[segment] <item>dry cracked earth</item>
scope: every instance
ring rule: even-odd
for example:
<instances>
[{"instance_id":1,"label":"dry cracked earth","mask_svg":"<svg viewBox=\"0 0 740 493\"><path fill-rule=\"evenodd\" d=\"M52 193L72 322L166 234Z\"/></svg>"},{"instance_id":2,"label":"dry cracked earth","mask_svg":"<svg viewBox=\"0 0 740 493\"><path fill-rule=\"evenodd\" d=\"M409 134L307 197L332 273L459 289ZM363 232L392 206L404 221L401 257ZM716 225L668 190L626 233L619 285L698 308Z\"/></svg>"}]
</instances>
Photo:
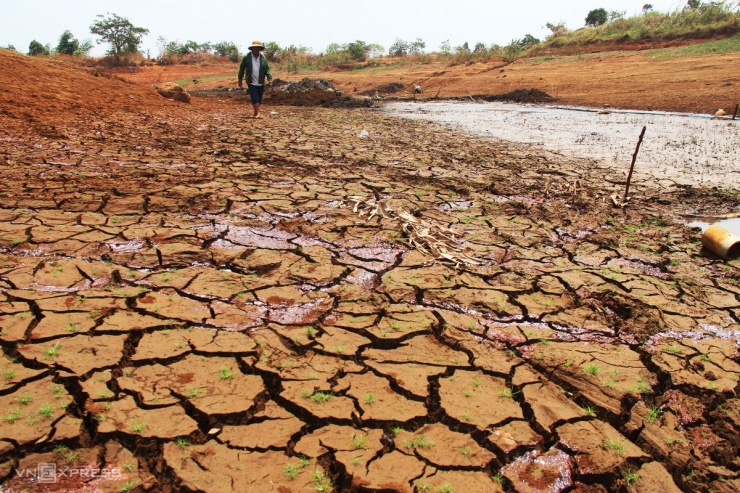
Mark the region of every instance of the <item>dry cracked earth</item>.
<instances>
[{"instance_id":1,"label":"dry cracked earth","mask_svg":"<svg viewBox=\"0 0 740 493\"><path fill-rule=\"evenodd\" d=\"M177 104L63 116L57 123L1 114L0 299L0 491L99 491L286 492L319 491L492 492L738 491L740 487L740 402L739 398L740 285L737 261L726 263L701 250L697 233L676 222L677 212L702 212L738 198L731 193L643 182L634 184L632 204L616 209L607 198L625 182L592 162L575 160L540 150L462 136L428 123L395 120L372 110L268 106L264 120L252 120L242 103L214 100ZM42 464L56 464L55 483L43 483L34 475Z\"/></svg>"}]
</instances>

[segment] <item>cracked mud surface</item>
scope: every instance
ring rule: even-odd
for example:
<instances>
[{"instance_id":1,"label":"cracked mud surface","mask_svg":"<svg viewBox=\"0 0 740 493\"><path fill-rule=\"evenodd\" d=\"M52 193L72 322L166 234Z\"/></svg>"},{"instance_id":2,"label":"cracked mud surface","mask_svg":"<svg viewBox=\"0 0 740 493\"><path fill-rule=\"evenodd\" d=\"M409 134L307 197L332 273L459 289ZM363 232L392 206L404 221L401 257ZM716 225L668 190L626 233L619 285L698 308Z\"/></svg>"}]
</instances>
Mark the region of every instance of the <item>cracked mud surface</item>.
<instances>
[{"instance_id":1,"label":"cracked mud surface","mask_svg":"<svg viewBox=\"0 0 740 493\"><path fill-rule=\"evenodd\" d=\"M737 261L724 263L700 250L696 234L673 220L677 214L738 206L736 196L694 188L633 183L633 202L624 212L604 199L621 185L596 163L571 160L538 149L460 136L432 124L395 120L370 110L337 110L280 106L260 122L244 117L249 111L237 103L195 99L189 107L165 100L142 86L80 73L72 82L57 75L55 83L92 95L79 103L63 91L47 93L46 113L36 109L29 94L43 94L46 66L39 64L23 91L2 80L9 101L0 117L2 192L0 211L0 419L0 479L3 491L424 491L737 491L740 487L740 403L738 399L740 295ZM434 242L409 244L411 222L449 233L468 257L435 255ZM73 475L48 486L17 473L55 462L59 470L113 469L115 477ZM22 75L22 63L9 55L0 61Z\"/></svg>"}]
</instances>

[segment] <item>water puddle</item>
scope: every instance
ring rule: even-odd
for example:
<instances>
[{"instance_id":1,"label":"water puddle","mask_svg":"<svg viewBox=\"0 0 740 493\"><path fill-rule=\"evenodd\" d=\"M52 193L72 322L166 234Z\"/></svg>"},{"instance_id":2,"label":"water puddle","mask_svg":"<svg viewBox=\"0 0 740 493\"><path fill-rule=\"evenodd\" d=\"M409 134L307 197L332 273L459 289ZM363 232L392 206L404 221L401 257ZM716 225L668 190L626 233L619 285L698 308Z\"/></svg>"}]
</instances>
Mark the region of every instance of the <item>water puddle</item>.
<instances>
[{"instance_id":1,"label":"water puddle","mask_svg":"<svg viewBox=\"0 0 740 493\"><path fill-rule=\"evenodd\" d=\"M642 127L646 126L647 130L636 161L635 173L647 175L658 181L665 179L688 185L698 184L723 186L740 182L740 163L736 153L728 150L740 148L740 121L712 119L704 115L613 110L602 112L587 108L570 108L502 103L480 103L448 102L416 103L385 103L384 111L393 116L412 119L430 120L457 128L470 133L518 143L536 145L555 152L580 157L594 159L626 175Z\"/></svg>"},{"instance_id":2,"label":"water puddle","mask_svg":"<svg viewBox=\"0 0 740 493\"><path fill-rule=\"evenodd\" d=\"M669 330L652 335L649 340L645 343L645 348L649 350L654 349L657 345L666 340L673 341L687 339L696 340L696 341L717 339L726 340L734 340L736 344L740 346L740 330L730 330L707 324L699 324L699 330L689 331L681 331Z\"/></svg>"},{"instance_id":3,"label":"water puddle","mask_svg":"<svg viewBox=\"0 0 740 493\"><path fill-rule=\"evenodd\" d=\"M694 218L687 223L687 226L700 228L704 232L709 226L716 225L723 228L736 236L740 237L740 217L725 219L717 219L709 217L704 218Z\"/></svg>"},{"instance_id":4,"label":"water puddle","mask_svg":"<svg viewBox=\"0 0 740 493\"><path fill-rule=\"evenodd\" d=\"M515 483L526 485L526 490L553 493L558 493L572 486L572 460L565 452L556 450L540 455L539 451L529 451L502 469L503 473L510 479L515 479Z\"/></svg>"},{"instance_id":5,"label":"water puddle","mask_svg":"<svg viewBox=\"0 0 740 493\"><path fill-rule=\"evenodd\" d=\"M374 287L375 277L376 279L376 273L372 272L362 269L357 269L354 273L347 276L345 280L349 283L357 285L365 289L370 290Z\"/></svg>"},{"instance_id":6,"label":"water puddle","mask_svg":"<svg viewBox=\"0 0 740 493\"><path fill-rule=\"evenodd\" d=\"M316 323L321 315L330 309L330 300L327 298L322 298L317 300L305 303L298 303L275 305L273 304L269 305L268 320L285 325L298 325Z\"/></svg>"},{"instance_id":7,"label":"water puddle","mask_svg":"<svg viewBox=\"0 0 740 493\"><path fill-rule=\"evenodd\" d=\"M294 247L287 241L296 238L297 235L279 230L263 228L232 227L225 239L233 243L244 246L250 247L281 250L289 250Z\"/></svg>"},{"instance_id":8,"label":"water puddle","mask_svg":"<svg viewBox=\"0 0 740 493\"><path fill-rule=\"evenodd\" d=\"M106 242L112 252L117 253L126 253L137 252L142 250L146 248L146 244L143 238L135 238L131 240L126 242L112 241Z\"/></svg>"},{"instance_id":9,"label":"water puddle","mask_svg":"<svg viewBox=\"0 0 740 493\"><path fill-rule=\"evenodd\" d=\"M436 208L444 212L459 211L463 211L468 209L473 206L473 202L468 200L462 200L458 201L449 201L445 202Z\"/></svg>"}]
</instances>

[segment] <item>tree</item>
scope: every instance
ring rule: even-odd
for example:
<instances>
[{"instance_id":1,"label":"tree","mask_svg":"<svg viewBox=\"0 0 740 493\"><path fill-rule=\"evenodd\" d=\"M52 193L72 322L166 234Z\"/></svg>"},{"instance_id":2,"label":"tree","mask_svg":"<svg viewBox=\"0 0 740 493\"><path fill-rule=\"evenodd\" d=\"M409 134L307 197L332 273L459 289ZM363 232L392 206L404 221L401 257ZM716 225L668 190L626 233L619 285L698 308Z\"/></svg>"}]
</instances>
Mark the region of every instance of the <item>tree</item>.
<instances>
[{"instance_id":1,"label":"tree","mask_svg":"<svg viewBox=\"0 0 740 493\"><path fill-rule=\"evenodd\" d=\"M235 63L240 60L240 55L239 51L237 47L233 42L220 42L213 45L214 52L218 55L224 57L228 57L229 61ZM271 47L270 43L266 43L266 52L269 46ZM278 43L273 43L276 45Z\"/></svg>"},{"instance_id":2,"label":"tree","mask_svg":"<svg viewBox=\"0 0 740 493\"><path fill-rule=\"evenodd\" d=\"M75 38L69 30L65 30L63 34L61 35L57 46L55 50L58 54L73 55L79 50L80 45L79 41Z\"/></svg>"},{"instance_id":3,"label":"tree","mask_svg":"<svg viewBox=\"0 0 740 493\"><path fill-rule=\"evenodd\" d=\"M449 40L446 40L441 43L440 47L440 51L441 53L446 55L451 53L451 48Z\"/></svg>"},{"instance_id":4,"label":"tree","mask_svg":"<svg viewBox=\"0 0 740 493\"><path fill-rule=\"evenodd\" d=\"M701 5L701 0L688 0L687 3L687 8L690 9L698 9Z\"/></svg>"},{"instance_id":5,"label":"tree","mask_svg":"<svg viewBox=\"0 0 740 493\"><path fill-rule=\"evenodd\" d=\"M377 43L372 43L368 45L368 53L370 58L374 58L381 57L383 54L385 50L383 46Z\"/></svg>"},{"instance_id":6,"label":"tree","mask_svg":"<svg viewBox=\"0 0 740 493\"><path fill-rule=\"evenodd\" d=\"M426 46L426 44L421 38L417 38L417 39L409 44L409 54L418 54L422 53Z\"/></svg>"},{"instance_id":7,"label":"tree","mask_svg":"<svg viewBox=\"0 0 740 493\"><path fill-rule=\"evenodd\" d=\"M90 27L91 33L96 35L101 36L102 40L97 40L97 44L106 43L110 43L111 47L108 53L114 56L116 65L120 63L120 58L123 53L133 53L137 52L143 36L149 33L148 29L134 26L128 19L117 15L108 13L108 18L98 14L99 20L93 23Z\"/></svg>"},{"instance_id":8,"label":"tree","mask_svg":"<svg viewBox=\"0 0 740 493\"><path fill-rule=\"evenodd\" d=\"M359 61L364 61L367 57L369 50L369 45L363 41L359 40L347 44L346 50L351 59Z\"/></svg>"},{"instance_id":9,"label":"tree","mask_svg":"<svg viewBox=\"0 0 740 493\"><path fill-rule=\"evenodd\" d=\"M282 58L284 51L277 42L271 41L264 43L265 49L263 53L268 60L269 61L278 61Z\"/></svg>"},{"instance_id":10,"label":"tree","mask_svg":"<svg viewBox=\"0 0 740 493\"><path fill-rule=\"evenodd\" d=\"M643 5L642 10L643 14L647 14L649 12L653 10L653 5L648 3L647 3Z\"/></svg>"},{"instance_id":11,"label":"tree","mask_svg":"<svg viewBox=\"0 0 740 493\"><path fill-rule=\"evenodd\" d=\"M10 44L9 44L4 47L4 48L8 50L17 52L17 50L14 45Z\"/></svg>"},{"instance_id":12,"label":"tree","mask_svg":"<svg viewBox=\"0 0 740 493\"><path fill-rule=\"evenodd\" d=\"M183 54L183 50L182 45L177 40L171 41L166 43L164 50L165 56L178 56Z\"/></svg>"},{"instance_id":13,"label":"tree","mask_svg":"<svg viewBox=\"0 0 740 493\"><path fill-rule=\"evenodd\" d=\"M93 49L94 45L91 39L87 39L82 42L78 44L78 47L73 54L76 56L88 56L89 52Z\"/></svg>"},{"instance_id":14,"label":"tree","mask_svg":"<svg viewBox=\"0 0 740 493\"><path fill-rule=\"evenodd\" d=\"M30 42L28 51L28 55L32 56L45 55L49 55L50 51L49 47L42 44L35 39Z\"/></svg>"},{"instance_id":15,"label":"tree","mask_svg":"<svg viewBox=\"0 0 740 493\"><path fill-rule=\"evenodd\" d=\"M522 40L520 42L523 47L528 47L534 45L536 45L540 43L539 39L530 34L526 34Z\"/></svg>"},{"instance_id":16,"label":"tree","mask_svg":"<svg viewBox=\"0 0 740 493\"><path fill-rule=\"evenodd\" d=\"M200 46L196 41L189 40L180 46L182 51L181 54L185 55L186 54L197 54L200 50Z\"/></svg>"},{"instance_id":17,"label":"tree","mask_svg":"<svg viewBox=\"0 0 740 493\"><path fill-rule=\"evenodd\" d=\"M410 49L409 44L405 41L397 38L394 43L390 47L388 52L389 56L396 57L405 56L409 53Z\"/></svg>"},{"instance_id":18,"label":"tree","mask_svg":"<svg viewBox=\"0 0 740 493\"><path fill-rule=\"evenodd\" d=\"M340 53L342 51L342 47L340 44L336 43L330 43L326 48L325 52L327 55L336 54Z\"/></svg>"},{"instance_id":19,"label":"tree","mask_svg":"<svg viewBox=\"0 0 740 493\"><path fill-rule=\"evenodd\" d=\"M598 26L606 23L608 19L608 12L603 8L598 8L590 11L587 16L585 20L586 26Z\"/></svg>"},{"instance_id":20,"label":"tree","mask_svg":"<svg viewBox=\"0 0 740 493\"><path fill-rule=\"evenodd\" d=\"M470 49L467 41L461 45L455 48L456 53L460 54L461 53L469 53Z\"/></svg>"},{"instance_id":21,"label":"tree","mask_svg":"<svg viewBox=\"0 0 740 493\"><path fill-rule=\"evenodd\" d=\"M611 22L624 18L626 14L626 11L618 11L614 10L616 11L610 11L608 15L608 21Z\"/></svg>"},{"instance_id":22,"label":"tree","mask_svg":"<svg viewBox=\"0 0 740 493\"><path fill-rule=\"evenodd\" d=\"M560 36L567 34L569 31L563 22L559 22L558 24L548 23L550 22L546 23L546 27L550 30L552 34L548 38Z\"/></svg>"},{"instance_id":23,"label":"tree","mask_svg":"<svg viewBox=\"0 0 740 493\"><path fill-rule=\"evenodd\" d=\"M503 52L504 60L510 63L516 60L520 56L524 49L521 43L521 40L515 39L503 48Z\"/></svg>"},{"instance_id":24,"label":"tree","mask_svg":"<svg viewBox=\"0 0 740 493\"><path fill-rule=\"evenodd\" d=\"M484 43L480 42L477 42L474 47L473 52L476 53L484 53L488 50L487 49Z\"/></svg>"}]
</instances>

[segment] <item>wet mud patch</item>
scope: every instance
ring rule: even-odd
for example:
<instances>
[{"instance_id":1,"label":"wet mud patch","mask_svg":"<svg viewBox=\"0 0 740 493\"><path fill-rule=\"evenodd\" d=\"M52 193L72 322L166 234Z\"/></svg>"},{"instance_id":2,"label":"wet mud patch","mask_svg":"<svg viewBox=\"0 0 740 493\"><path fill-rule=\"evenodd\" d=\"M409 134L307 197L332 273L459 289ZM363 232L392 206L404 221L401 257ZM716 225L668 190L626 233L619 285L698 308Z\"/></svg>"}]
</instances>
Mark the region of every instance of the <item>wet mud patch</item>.
<instances>
[{"instance_id":1,"label":"wet mud patch","mask_svg":"<svg viewBox=\"0 0 740 493\"><path fill-rule=\"evenodd\" d=\"M534 88L529 89L516 89L507 93L499 94L476 95L472 96L474 99L478 99L489 102L496 101L506 101L520 103L549 103L557 100L556 98L549 94L541 90Z\"/></svg>"},{"instance_id":2,"label":"wet mud patch","mask_svg":"<svg viewBox=\"0 0 740 493\"><path fill-rule=\"evenodd\" d=\"M373 101L368 97L358 97L354 95L349 95L332 87L326 80L314 80L305 78L300 81L289 82L277 79L267 88L263 97L263 101L270 104L284 106L303 106L333 108L365 108L373 106ZM249 95L245 89L229 88L190 90L190 95L195 97L228 99L244 103L250 103Z\"/></svg>"}]
</instances>

